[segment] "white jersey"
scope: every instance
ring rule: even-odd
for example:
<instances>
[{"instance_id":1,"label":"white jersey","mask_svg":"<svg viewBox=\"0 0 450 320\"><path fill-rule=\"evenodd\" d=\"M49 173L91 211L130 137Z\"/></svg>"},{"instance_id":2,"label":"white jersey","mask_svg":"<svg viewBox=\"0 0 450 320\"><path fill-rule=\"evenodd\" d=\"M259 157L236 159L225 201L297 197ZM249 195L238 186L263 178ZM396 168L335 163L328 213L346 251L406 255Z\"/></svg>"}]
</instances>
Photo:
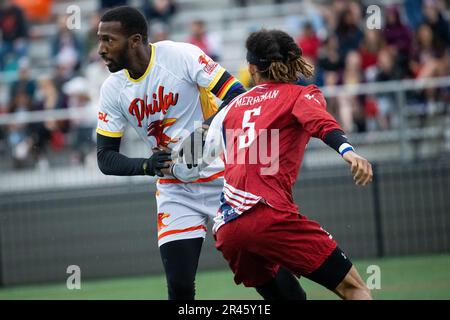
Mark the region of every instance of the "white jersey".
<instances>
[{"instance_id":1,"label":"white jersey","mask_svg":"<svg viewBox=\"0 0 450 320\"><path fill-rule=\"evenodd\" d=\"M217 105L211 91L224 73L225 69L208 57L197 47L191 44L168 41L162 41L150 45L151 49L151 58L145 73L138 79L132 79L125 69L110 75L101 88L99 115L97 132L102 135L112 137L121 137L128 122L135 130L150 150L161 145L176 150L181 146L180 141L187 136L206 119L217 111ZM211 177L223 170L223 162L218 158L215 163L201 172L200 177L205 178Z\"/></svg>"}]
</instances>

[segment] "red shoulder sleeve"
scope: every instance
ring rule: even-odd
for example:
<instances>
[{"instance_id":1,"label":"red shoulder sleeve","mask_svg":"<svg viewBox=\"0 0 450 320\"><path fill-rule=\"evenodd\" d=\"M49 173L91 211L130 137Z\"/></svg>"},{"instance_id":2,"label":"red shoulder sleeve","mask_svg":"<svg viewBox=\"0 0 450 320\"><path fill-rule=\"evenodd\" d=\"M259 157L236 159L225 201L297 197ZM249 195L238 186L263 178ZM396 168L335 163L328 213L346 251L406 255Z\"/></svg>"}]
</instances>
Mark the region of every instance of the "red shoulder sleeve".
<instances>
[{"instance_id":1,"label":"red shoulder sleeve","mask_svg":"<svg viewBox=\"0 0 450 320\"><path fill-rule=\"evenodd\" d=\"M302 90L293 107L292 113L305 130L309 132L311 136L321 139L329 132L336 129L342 130L334 117L326 111L326 101L318 87L314 85L310 85L301 89Z\"/></svg>"}]
</instances>

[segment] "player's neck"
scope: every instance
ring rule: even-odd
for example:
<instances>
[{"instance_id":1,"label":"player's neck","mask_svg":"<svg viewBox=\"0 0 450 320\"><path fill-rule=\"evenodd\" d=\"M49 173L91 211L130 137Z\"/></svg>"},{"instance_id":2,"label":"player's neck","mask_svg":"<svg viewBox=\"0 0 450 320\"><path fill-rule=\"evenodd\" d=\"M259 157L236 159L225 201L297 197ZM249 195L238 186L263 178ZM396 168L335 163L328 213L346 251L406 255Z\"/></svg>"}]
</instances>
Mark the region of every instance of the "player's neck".
<instances>
[{"instance_id":1,"label":"player's neck","mask_svg":"<svg viewBox=\"0 0 450 320\"><path fill-rule=\"evenodd\" d=\"M269 79L261 78L257 78L259 79L255 79L255 85L258 85L268 83L274 83L275 81Z\"/></svg>"},{"instance_id":2,"label":"player's neck","mask_svg":"<svg viewBox=\"0 0 450 320\"><path fill-rule=\"evenodd\" d=\"M135 79L139 79L146 71L151 59L151 53L152 55L151 47L149 46L142 46L142 48L141 49L136 51L136 55L132 60L131 58L130 64L127 69L129 74L131 78Z\"/></svg>"}]
</instances>

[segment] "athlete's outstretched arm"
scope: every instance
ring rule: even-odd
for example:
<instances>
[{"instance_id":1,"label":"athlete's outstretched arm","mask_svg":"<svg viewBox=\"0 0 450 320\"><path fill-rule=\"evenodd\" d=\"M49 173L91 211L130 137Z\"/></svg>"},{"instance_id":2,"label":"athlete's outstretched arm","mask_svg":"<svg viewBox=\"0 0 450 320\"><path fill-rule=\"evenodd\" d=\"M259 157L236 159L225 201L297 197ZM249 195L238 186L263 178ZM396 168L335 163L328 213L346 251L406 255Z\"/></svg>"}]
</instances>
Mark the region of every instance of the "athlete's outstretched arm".
<instances>
[{"instance_id":1,"label":"athlete's outstretched arm","mask_svg":"<svg viewBox=\"0 0 450 320\"><path fill-rule=\"evenodd\" d=\"M356 153L352 145L349 143L345 134L334 117L326 111L326 103L325 99L320 91L317 87L313 86L312 88L301 94L293 109L293 113L303 128L313 136L322 140L329 146L338 152L347 163L351 165L351 170L355 183L363 186L372 181L373 175L371 164L364 158Z\"/></svg>"},{"instance_id":2,"label":"athlete's outstretched arm","mask_svg":"<svg viewBox=\"0 0 450 320\"><path fill-rule=\"evenodd\" d=\"M368 160L364 158L356 153L353 147L348 141L345 134L342 130L336 129L329 132L324 136L323 141L328 145L339 153L342 157L351 167L351 171L356 185L364 186L372 181L373 175L372 167Z\"/></svg>"},{"instance_id":3,"label":"athlete's outstretched arm","mask_svg":"<svg viewBox=\"0 0 450 320\"><path fill-rule=\"evenodd\" d=\"M163 151L155 152L149 159L141 158L130 158L124 155L119 152L120 149L121 137L108 137L97 133L97 159L99 168L101 172L107 175L127 176L146 175L155 176L153 175L163 176L161 169L170 167L169 161L171 160L170 153Z\"/></svg>"}]
</instances>

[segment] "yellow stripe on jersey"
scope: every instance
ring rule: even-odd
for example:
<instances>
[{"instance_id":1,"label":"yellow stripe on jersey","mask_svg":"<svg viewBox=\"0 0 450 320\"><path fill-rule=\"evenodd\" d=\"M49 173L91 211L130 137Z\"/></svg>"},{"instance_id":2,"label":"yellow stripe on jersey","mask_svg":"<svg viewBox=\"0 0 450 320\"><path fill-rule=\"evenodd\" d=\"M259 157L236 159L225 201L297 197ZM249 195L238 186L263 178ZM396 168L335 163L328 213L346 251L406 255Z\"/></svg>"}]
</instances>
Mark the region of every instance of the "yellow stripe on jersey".
<instances>
[{"instance_id":1,"label":"yellow stripe on jersey","mask_svg":"<svg viewBox=\"0 0 450 320\"><path fill-rule=\"evenodd\" d=\"M128 70L125 69L125 73L128 79L133 82L137 83L143 80L148 74L154 62L155 56L155 50L154 45L150 44L151 52L151 56L150 61L145 72L142 76L137 79L132 79L128 71Z\"/></svg>"},{"instance_id":2,"label":"yellow stripe on jersey","mask_svg":"<svg viewBox=\"0 0 450 320\"><path fill-rule=\"evenodd\" d=\"M223 68L221 68L216 75L212 82L210 83L208 87L208 91L211 91L220 79L222 75L223 75L226 70Z\"/></svg>"},{"instance_id":3,"label":"yellow stripe on jersey","mask_svg":"<svg viewBox=\"0 0 450 320\"><path fill-rule=\"evenodd\" d=\"M115 138L119 138L123 136L123 132L112 132L104 130L101 129L97 127L96 132L104 136Z\"/></svg>"},{"instance_id":4,"label":"yellow stripe on jersey","mask_svg":"<svg viewBox=\"0 0 450 320\"><path fill-rule=\"evenodd\" d=\"M204 119L205 120L209 118L214 114L216 113L218 109L218 105L217 105L213 94L206 88L202 87L198 87L198 88L200 95L200 101L203 115Z\"/></svg>"}]
</instances>

